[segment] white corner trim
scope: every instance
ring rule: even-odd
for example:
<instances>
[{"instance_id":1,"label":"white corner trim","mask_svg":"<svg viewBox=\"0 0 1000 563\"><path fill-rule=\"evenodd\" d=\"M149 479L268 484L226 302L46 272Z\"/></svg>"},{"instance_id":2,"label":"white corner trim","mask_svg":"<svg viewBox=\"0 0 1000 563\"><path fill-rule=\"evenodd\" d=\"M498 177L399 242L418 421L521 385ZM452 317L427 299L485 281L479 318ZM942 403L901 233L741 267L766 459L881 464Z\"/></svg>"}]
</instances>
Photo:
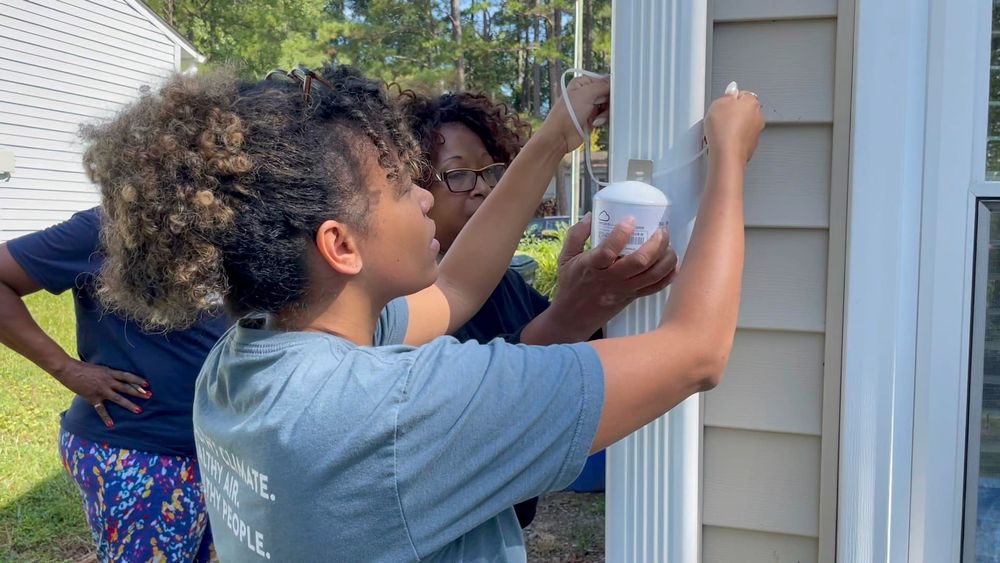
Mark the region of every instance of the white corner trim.
<instances>
[{"instance_id":1,"label":"white corner trim","mask_svg":"<svg viewBox=\"0 0 1000 563\"><path fill-rule=\"evenodd\" d=\"M151 9L141 0L124 0L127 4L141 14L156 27L167 36L186 53L200 64L205 62L208 59L202 54L185 38L175 29L162 20L162 18ZM178 65L178 70L181 70Z\"/></svg>"},{"instance_id":2,"label":"white corner trim","mask_svg":"<svg viewBox=\"0 0 1000 563\"><path fill-rule=\"evenodd\" d=\"M972 167L978 160L976 135L986 131L976 125L977 105L986 106L987 88L977 91L982 84L980 73L989 71L981 54L989 51L990 0L936 0L931 3L924 180L924 201L921 235L920 287L914 416L910 550L911 561L931 563L958 561L961 554L967 400L969 378L972 277L976 178L984 175Z\"/></svg>"},{"instance_id":3,"label":"white corner trim","mask_svg":"<svg viewBox=\"0 0 1000 563\"><path fill-rule=\"evenodd\" d=\"M938 0L858 0L856 16L855 67L851 144L851 163L841 415L838 534L838 561L854 563L905 562L907 557L913 387L915 364L921 194L923 179L927 38L929 3Z\"/></svg>"},{"instance_id":4,"label":"white corner trim","mask_svg":"<svg viewBox=\"0 0 1000 563\"><path fill-rule=\"evenodd\" d=\"M962 522L974 224L977 194L1000 194L996 187L982 182L983 140L987 88L982 73L987 73L991 0L858 0L845 333L839 503L838 562L958 563L962 547Z\"/></svg>"}]
</instances>

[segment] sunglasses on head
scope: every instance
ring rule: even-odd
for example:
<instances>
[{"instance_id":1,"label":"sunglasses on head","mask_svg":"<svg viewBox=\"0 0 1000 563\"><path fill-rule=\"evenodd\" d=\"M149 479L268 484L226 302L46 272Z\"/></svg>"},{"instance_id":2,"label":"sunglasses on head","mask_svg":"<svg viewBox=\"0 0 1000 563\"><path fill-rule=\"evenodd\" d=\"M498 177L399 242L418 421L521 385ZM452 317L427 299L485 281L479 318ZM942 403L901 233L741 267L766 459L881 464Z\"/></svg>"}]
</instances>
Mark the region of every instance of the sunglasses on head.
<instances>
[{"instance_id":1,"label":"sunglasses on head","mask_svg":"<svg viewBox=\"0 0 1000 563\"><path fill-rule=\"evenodd\" d=\"M304 98L308 100L311 93L314 82L318 82L332 92L336 89L330 82L314 71L303 67L298 67L288 71L281 69L272 70L265 76L265 80L283 81L296 84L303 89Z\"/></svg>"}]
</instances>

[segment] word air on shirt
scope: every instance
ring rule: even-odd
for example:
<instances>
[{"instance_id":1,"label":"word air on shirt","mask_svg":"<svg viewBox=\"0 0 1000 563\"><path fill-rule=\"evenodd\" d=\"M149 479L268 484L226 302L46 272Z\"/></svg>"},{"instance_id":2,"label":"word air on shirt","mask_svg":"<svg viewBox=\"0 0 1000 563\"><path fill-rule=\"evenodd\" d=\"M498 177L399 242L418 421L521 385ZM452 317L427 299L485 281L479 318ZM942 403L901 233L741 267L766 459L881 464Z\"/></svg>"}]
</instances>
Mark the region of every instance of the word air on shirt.
<instances>
[{"instance_id":1,"label":"word air on shirt","mask_svg":"<svg viewBox=\"0 0 1000 563\"><path fill-rule=\"evenodd\" d=\"M266 550L266 538L264 532L253 527L240 512L241 491L253 496L246 500L260 502L256 496L270 502L275 501L275 495L268 489L268 476L246 463L241 459L215 443L208 437L195 430L195 436L199 449L199 463L201 467L202 487L209 510L214 509L214 514L221 516L226 528L250 551L266 559L271 559L271 553Z\"/></svg>"}]
</instances>

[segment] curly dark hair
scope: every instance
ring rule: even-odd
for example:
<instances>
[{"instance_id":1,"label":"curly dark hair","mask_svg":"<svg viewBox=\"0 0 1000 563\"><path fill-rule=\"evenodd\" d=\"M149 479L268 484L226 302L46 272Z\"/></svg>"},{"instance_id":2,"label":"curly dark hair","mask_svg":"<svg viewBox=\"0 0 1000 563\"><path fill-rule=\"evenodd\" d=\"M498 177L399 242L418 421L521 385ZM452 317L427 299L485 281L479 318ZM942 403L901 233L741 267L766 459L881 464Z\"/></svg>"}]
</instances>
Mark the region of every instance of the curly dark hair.
<instances>
[{"instance_id":1,"label":"curly dark hair","mask_svg":"<svg viewBox=\"0 0 1000 563\"><path fill-rule=\"evenodd\" d=\"M406 127L404 115L384 87L349 67L328 65L321 72L333 89L316 87L307 98L296 84L271 80L243 84L230 69L194 76L175 75L157 92L148 92L110 121L84 128L83 135L88 144L84 157L85 170L100 188L106 216L101 232L105 259L98 281L98 295L109 309L131 316L150 329L182 329L223 303L230 314L238 317L251 313L275 313L302 302L307 290L306 253L318 227L326 220L336 218L366 233L368 212L377 202L376 194L367 190L366 163L374 158L403 194L420 162L420 148Z\"/></svg>"},{"instance_id":2,"label":"curly dark hair","mask_svg":"<svg viewBox=\"0 0 1000 563\"><path fill-rule=\"evenodd\" d=\"M486 94L466 92L448 93L435 97L424 96L410 90L400 92L400 99L409 119L409 124L423 151L423 158L427 163L432 161L442 140L439 131L445 123L461 123L477 134L495 161L510 164L531 135L531 127L504 104L494 103ZM416 178L418 183L426 189L434 179L429 168Z\"/></svg>"}]
</instances>

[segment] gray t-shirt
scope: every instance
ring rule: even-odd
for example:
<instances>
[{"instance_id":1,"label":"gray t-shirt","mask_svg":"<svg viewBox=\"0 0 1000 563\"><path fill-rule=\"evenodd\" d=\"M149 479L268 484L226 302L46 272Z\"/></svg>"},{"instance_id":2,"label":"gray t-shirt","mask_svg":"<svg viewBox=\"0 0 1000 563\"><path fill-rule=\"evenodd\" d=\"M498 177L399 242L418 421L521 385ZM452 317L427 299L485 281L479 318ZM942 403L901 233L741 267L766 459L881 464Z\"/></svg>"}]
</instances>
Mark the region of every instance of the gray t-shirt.
<instances>
[{"instance_id":1,"label":"gray t-shirt","mask_svg":"<svg viewBox=\"0 0 1000 563\"><path fill-rule=\"evenodd\" d=\"M603 405L603 372L595 350L586 344L539 347L507 344L499 339L485 345L443 337L417 348L401 345L408 321L405 300L393 301L381 314L374 347L360 347L330 334L268 331L238 326L227 333L209 355L197 384L194 408L195 433L204 490L217 550L221 561L373 561L395 563L409 561L525 561L522 532L511 506L519 501L567 486L583 469Z\"/></svg>"}]
</instances>

